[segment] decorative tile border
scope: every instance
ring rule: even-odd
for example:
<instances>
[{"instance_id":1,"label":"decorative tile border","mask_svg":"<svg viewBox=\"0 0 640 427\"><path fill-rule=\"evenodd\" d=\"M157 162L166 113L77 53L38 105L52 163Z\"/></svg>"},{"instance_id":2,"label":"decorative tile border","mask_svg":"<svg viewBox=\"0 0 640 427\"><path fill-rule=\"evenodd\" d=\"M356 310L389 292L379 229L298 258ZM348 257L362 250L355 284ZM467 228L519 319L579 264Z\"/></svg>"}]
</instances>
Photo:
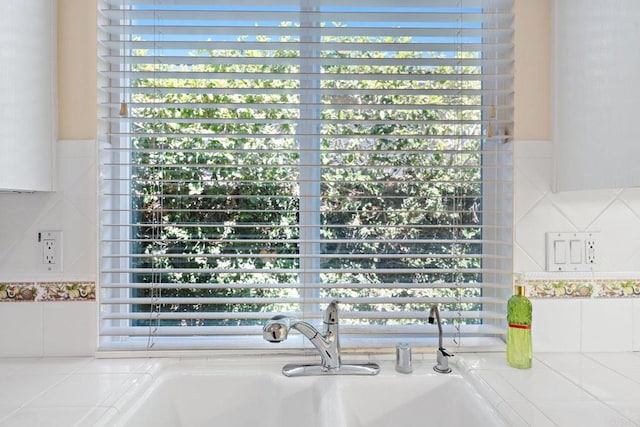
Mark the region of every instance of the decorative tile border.
<instances>
[{"instance_id":1,"label":"decorative tile border","mask_svg":"<svg viewBox=\"0 0 640 427\"><path fill-rule=\"evenodd\" d=\"M580 280L526 280L526 294L531 298L619 298L640 297L640 279L630 279L626 280L614 279ZM0 302L38 301L42 302L49 301L90 301L96 299L96 287L95 282L12 282L8 283L0 283Z\"/></svg>"},{"instance_id":2,"label":"decorative tile border","mask_svg":"<svg viewBox=\"0 0 640 427\"><path fill-rule=\"evenodd\" d=\"M39 301L39 302L62 301L90 301L96 299L96 289L95 282L16 282L12 283L0 283L0 302Z\"/></svg>"},{"instance_id":3,"label":"decorative tile border","mask_svg":"<svg viewBox=\"0 0 640 427\"><path fill-rule=\"evenodd\" d=\"M630 279L626 280L614 279L598 279L594 280L527 280L526 285L526 291L528 297L535 298L619 298L640 297L640 279Z\"/></svg>"}]
</instances>

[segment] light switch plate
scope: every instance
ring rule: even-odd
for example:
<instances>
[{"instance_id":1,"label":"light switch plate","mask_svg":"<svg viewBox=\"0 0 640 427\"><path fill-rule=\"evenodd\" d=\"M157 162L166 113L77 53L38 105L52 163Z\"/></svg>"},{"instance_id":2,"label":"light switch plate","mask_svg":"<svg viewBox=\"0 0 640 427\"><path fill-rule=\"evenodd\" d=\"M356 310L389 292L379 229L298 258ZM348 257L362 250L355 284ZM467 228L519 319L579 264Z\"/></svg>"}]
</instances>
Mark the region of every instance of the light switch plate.
<instances>
[{"instance_id":1,"label":"light switch plate","mask_svg":"<svg viewBox=\"0 0 640 427\"><path fill-rule=\"evenodd\" d=\"M546 271L593 271L596 263L597 255L597 250L596 252L598 232L546 232Z\"/></svg>"}]
</instances>

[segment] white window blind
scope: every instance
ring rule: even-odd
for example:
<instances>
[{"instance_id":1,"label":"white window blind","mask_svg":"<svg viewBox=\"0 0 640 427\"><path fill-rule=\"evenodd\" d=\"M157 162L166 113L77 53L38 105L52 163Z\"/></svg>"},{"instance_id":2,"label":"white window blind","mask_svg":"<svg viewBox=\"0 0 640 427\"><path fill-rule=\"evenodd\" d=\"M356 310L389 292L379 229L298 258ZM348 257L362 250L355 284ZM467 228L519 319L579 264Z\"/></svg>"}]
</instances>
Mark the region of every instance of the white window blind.
<instances>
[{"instance_id":1,"label":"white window blind","mask_svg":"<svg viewBox=\"0 0 640 427\"><path fill-rule=\"evenodd\" d=\"M399 337L421 340L438 333L425 322L430 304L439 303L446 334L462 341L467 337L499 336L504 334L505 298L511 288L512 195L510 137L512 126L512 0L439 0L435 1L355 0L210 1L204 0L100 0L99 44L101 165L100 350L262 347L261 326L276 313L318 322L328 301L339 299L343 344L374 346Z\"/></svg>"}]
</instances>

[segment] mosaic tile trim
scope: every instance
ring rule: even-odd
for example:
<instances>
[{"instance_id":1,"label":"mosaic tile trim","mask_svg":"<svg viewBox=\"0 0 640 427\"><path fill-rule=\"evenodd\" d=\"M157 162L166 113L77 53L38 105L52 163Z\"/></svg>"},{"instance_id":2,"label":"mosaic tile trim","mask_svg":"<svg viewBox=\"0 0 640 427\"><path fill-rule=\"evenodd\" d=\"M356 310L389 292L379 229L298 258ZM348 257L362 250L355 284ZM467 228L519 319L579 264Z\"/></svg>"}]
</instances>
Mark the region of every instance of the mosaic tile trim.
<instances>
[{"instance_id":1,"label":"mosaic tile trim","mask_svg":"<svg viewBox=\"0 0 640 427\"><path fill-rule=\"evenodd\" d=\"M598 279L596 280L528 280L526 284L526 292L528 297L535 298L621 298L640 297L640 279L634 279L624 280L616 279L604 280Z\"/></svg>"},{"instance_id":2,"label":"mosaic tile trim","mask_svg":"<svg viewBox=\"0 0 640 427\"><path fill-rule=\"evenodd\" d=\"M95 282L15 282L11 283L0 283L0 302L39 301L39 302L62 301L90 301L96 299L96 289Z\"/></svg>"},{"instance_id":3,"label":"mosaic tile trim","mask_svg":"<svg viewBox=\"0 0 640 427\"><path fill-rule=\"evenodd\" d=\"M605 280L526 280L526 295L531 298L625 298L640 297L640 279L621 280L617 279ZM37 301L91 301L96 299L96 287L95 282L13 282L9 283L0 283L0 302Z\"/></svg>"}]
</instances>

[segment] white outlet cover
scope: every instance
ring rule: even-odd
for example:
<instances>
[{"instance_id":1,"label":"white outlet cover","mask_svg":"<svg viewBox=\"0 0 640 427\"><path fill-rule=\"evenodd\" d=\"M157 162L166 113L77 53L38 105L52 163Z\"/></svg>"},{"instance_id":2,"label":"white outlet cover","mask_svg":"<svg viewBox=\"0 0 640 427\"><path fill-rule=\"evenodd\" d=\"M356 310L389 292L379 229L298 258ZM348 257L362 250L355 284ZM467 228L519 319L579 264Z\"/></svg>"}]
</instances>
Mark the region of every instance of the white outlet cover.
<instances>
[{"instance_id":1,"label":"white outlet cover","mask_svg":"<svg viewBox=\"0 0 640 427\"><path fill-rule=\"evenodd\" d=\"M38 246L36 263L39 267L40 271L49 272L63 272L63 232L59 230L47 230L45 231L39 231L37 235L37 242ZM55 241L55 246L56 250L55 255L55 263L52 264L44 262L45 241L50 240Z\"/></svg>"}]
</instances>

